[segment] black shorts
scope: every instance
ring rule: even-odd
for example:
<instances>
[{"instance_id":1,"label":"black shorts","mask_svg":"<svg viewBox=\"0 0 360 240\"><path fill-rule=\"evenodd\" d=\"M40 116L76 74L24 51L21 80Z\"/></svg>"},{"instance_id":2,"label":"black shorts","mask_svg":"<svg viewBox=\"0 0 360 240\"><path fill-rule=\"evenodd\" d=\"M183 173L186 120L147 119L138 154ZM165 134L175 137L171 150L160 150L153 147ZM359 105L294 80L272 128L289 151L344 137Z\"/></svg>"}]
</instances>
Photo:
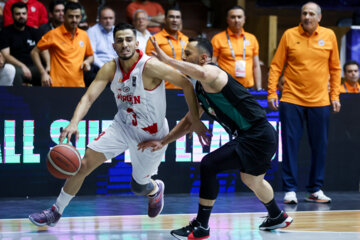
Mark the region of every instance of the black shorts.
<instances>
[{"instance_id":1,"label":"black shorts","mask_svg":"<svg viewBox=\"0 0 360 240\"><path fill-rule=\"evenodd\" d=\"M241 132L240 135L223 146L224 148L227 144L226 151L234 151L234 155L238 157L235 161L238 161L238 165L241 172L249 174L256 176L266 173L266 170L270 168L271 164L271 160L277 150L278 143L278 139L277 134L273 126L266 120L259 123L253 126L245 132Z\"/></svg>"}]
</instances>

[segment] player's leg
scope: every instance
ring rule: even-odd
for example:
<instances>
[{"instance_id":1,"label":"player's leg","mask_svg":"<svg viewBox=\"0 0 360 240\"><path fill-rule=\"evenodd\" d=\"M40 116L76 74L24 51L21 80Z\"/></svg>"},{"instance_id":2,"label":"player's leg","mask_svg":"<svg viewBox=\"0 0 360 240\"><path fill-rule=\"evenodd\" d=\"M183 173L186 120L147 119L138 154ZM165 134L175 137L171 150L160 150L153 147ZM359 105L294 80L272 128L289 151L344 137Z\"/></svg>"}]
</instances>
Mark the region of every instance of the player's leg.
<instances>
[{"instance_id":1,"label":"player's leg","mask_svg":"<svg viewBox=\"0 0 360 240\"><path fill-rule=\"evenodd\" d=\"M113 124L95 140L89 144L84 157L82 160L81 168L77 174L66 180L65 184L60 193L56 201L51 208L38 213L34 213L29 216L30 221L38 226L42 226L46 225L51 226L55 226L62 214L65 208L81 187L85 178L95 169L105 161L114 157L124 151L127 147L126 141L121 137L124 136L121 126L114 121Z\"/></svg>"},{"instance_id":2,"label":"player's leg","mask_svg":"<svg viewBox=\"0 0 360 240\"><path fill-rule=\"evenodd\" d=\"M221 172L232 169L240 169L239 161L237 161L238 157L234 149L235 149L238 143L231 141L213 152L206 155L202 160L200 166L200 195L198 211L196 218L191 221L189 225L182 228L171 231L172 235L180 239L205 239L210 237L210 229L208 224L212 209L218 194L219 188L217 177L216 175Z\"/></svg>"}]
</instances>

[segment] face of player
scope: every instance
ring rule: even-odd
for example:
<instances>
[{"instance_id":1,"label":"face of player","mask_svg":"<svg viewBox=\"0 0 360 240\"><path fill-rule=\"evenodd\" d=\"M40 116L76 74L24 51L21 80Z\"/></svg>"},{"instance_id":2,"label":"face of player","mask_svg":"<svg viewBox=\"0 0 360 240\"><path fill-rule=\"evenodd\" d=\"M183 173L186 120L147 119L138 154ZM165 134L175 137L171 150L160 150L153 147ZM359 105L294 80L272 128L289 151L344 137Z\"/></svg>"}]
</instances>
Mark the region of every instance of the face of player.
<instances>
[{"instance_id":1,"label":"face of player","mask_svg":"<svg viewBox=\"0 0 360 240\"><path fill-rule=\"evenodd\" d=\"M64 24L67 29L71 31L75 30L78 26L81 20L81 11L80 9L76 9L72 10L73 9L68 9L65 13Z\"/></svg>"},{"instance_id":2,"label":"face of player","mask_svg":"<svg viewBox=\"0 0 360 240\"><path fill-rule=\"evenodd\" d=\"M65 6L62 4L57 4L59 5L55 5L53 10L52 15L53 20L57 26L58 25L59 25L63 23L64 21L64 10Z\"/></svg>"},{"instance_id":3,"label":"face of player","mask_svg":"<svg viewBox=\"0 0 360 240\"><path fill-rule=\"evenodd\" d=\"M175 32L180 30L182 21L181 14L181 12L177 10L169 10L166 18L165 19L166 30L170 33L175 33Z\"/></svg>"},{"instance_id":4,"label":"face of player","mask_svg":"<svg viewBox=\"0 0 360 240\"><path fill-rule=\"evenodd\" d=\"M345 79L348 81L350 81L354 83L358 81L359 79L359 67L355 64L351 64L346 66L345 75Z\"/></svg>"},{"instance_id":5,"label":"face of player","mask_svg":"<svg viewBox=\"0 0 360 240\"><path fill-rule=\"evenodd\" d=\"M112 29L114 25L115 21L115 12L110 9L105 9L101 11L100 20L99 20L101 25L102 25L107 32L110 32Z\"/></svg>"},{"instance_id":6,"label":"face of player","mask_svg":"<svg viewBox=\"0 0 360 240\"><path fill-rule=\"evenodd\" d=\"M134 25L137 30L141 32L144 32L147 27L149 23L148 17L146 13L140 11L140 12L137 13L135 18L134 21Z\"/></svg>"},{"instance_id":7,"label":"face of player","mask_svg":"<svg viewBox=\"0 0 360 240\"><path fill-rule=\"evenodd\" d=\"M25 8L14 8L13 13L13 18L15 26L20 27L26 26L25 25L27 21L27 9Z\"/></svg>"},{"instance_id":8,"label":"face of player","mask_svg":"<svg viewBox=\"0 0 360 240\"><path fill-rule=\"evenodd\" d=\"M304 6L301 13L301 23L304 30L305 31L311 34L315 31L321 19L321 14L319 14L319 10L317 5L312 3L309 3Z\"/></svg>"},{"instance_id":9,"label":"face of player","mask_svg":"<svg viewBox=\"0 0 360 240\"><path fill-rule=\"evenodd\" d=\"M137 46L138 48L138 43L134 34L132 30L130 29L126 29L124 30L120 30L115 33L115 35L113 47L120 59L125 60L127 60L131 58L135 53Z\"/></svg>"},{"instance_id":10,"label":"face of player","mask_svg":"<svg viewBox=\"0 0 360 240\"><path fill-rule=\"evenodd\" d=\"M192 41L188 43L184 52L183 61L184 61L195 64L200 64L200 56L198 48L196 47L197 43L196 41Z\"/></svg>"},{"instance_id":11,"label":"face of player","mask_svg":"<svg viewBox=\"0 0 360 240\"><path fill-rule=\"evenodd\" d=\"M241 31L245 23L245 15L243 10L241 9L233 9L229 11L227 17L227 23L229 27L232 32L237 33Z\"/></svg>"}]
</instances>

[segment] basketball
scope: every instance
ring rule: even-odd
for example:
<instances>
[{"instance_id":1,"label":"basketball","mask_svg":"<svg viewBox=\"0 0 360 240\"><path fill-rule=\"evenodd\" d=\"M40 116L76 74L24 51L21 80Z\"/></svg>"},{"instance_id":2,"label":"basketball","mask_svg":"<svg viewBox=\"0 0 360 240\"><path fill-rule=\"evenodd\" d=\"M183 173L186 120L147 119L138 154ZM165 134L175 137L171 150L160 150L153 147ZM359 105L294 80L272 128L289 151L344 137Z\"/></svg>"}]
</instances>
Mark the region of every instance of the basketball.
<instances>
[{"instance_id":1,"label":"basketball","mask_svg":"<svg viewBox=\"0 0 360 240\"><path fill-rule=\"evenodd\" d=\"M61 179L65 179L75 175L79 170L81 166L81 157L79 153L76 148L71 145L67 144L59 144L50 150L47 156L47 167L50 173L55 177Z\"/></svg>"}]
</instances>

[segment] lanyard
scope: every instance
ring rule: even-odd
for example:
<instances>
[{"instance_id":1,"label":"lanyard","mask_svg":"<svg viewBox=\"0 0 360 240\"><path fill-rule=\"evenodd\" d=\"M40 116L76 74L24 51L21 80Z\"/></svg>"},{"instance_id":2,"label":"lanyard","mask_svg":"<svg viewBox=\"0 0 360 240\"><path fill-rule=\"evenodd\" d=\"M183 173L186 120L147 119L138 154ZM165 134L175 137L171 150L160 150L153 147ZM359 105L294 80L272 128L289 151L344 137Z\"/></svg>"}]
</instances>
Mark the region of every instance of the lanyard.
<instances>
[{"instance_id":1,"label":"lanyard","mask_svg":"<svg viewBox=\"0 0 360 240\"><path fill-rule=\"evenodd\" d=\"M174 60L176 57L175 50L173 45L169 37L168 40L170 46L172 50ZM183 43L182 45L181 41L180 39L181 51L181 55L183 52Z\"/></svg>"},{"instance_id":2,"label":"lanyard","mask_svg":"<svg viewBox=\"0 0 360 240\"><path fill-rule=\"evenodd\" d=\"M235 58L235 54L230 41L229 35L226 29L226 34L228 43L230 48L233 59L236 60ZM246 52L245 53L246 48L245 39L245 33L243 36L243 60L245 60L245 56Z\"/></svg>"}]
</instances>

